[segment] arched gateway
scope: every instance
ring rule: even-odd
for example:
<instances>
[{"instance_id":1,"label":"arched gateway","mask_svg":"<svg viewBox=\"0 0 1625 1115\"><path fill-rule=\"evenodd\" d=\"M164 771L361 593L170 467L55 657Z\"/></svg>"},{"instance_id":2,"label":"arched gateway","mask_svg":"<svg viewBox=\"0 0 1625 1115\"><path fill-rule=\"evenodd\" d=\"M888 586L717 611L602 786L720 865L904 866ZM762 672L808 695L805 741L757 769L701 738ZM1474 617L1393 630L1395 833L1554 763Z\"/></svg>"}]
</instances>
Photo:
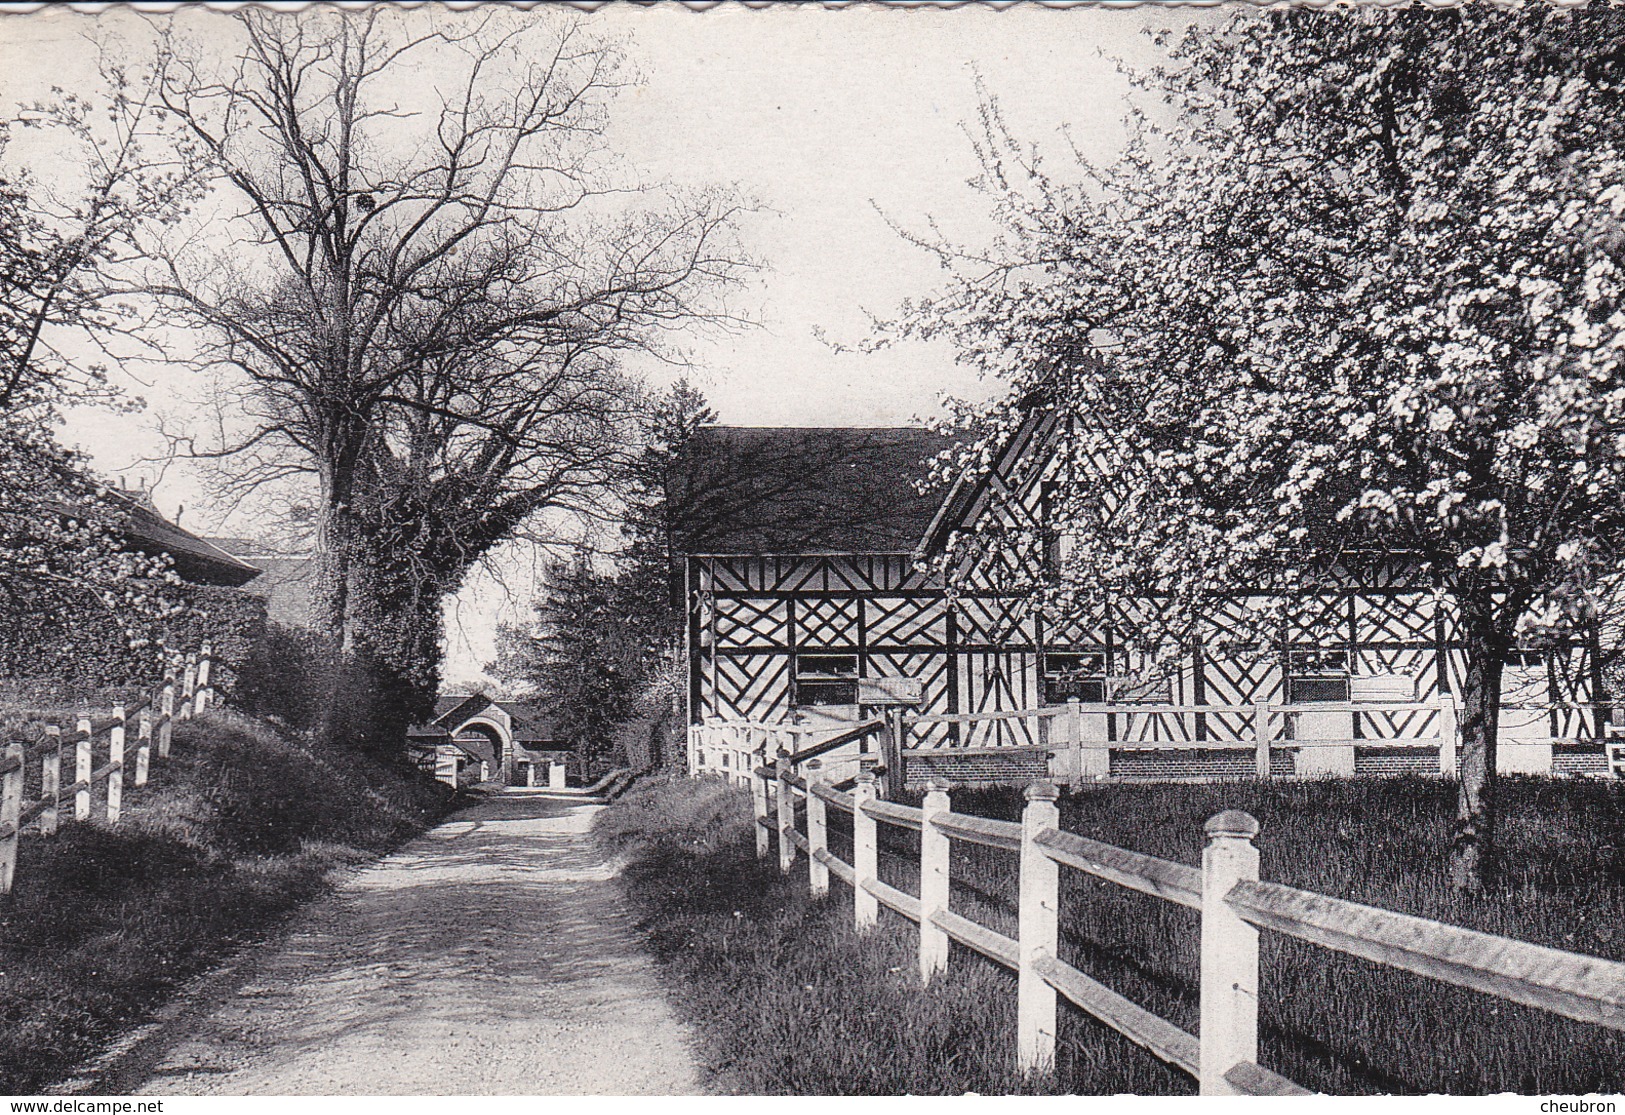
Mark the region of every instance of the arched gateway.
<instances>
[{"instance_id":1,"label":"arched gateway","mask_svg":"<svg viewBox=\"0 0 1625 1115\"><path fill-rule=\"evenodd\" d=\"M499 701L483 694L443 694L437 701L435 719L409 729L409 745L418 764L451 785L496 781L507 785L528 786L543 784L556 787L564 786L566 761L571 753L568 745L555 739L551 724L533 703L525 701Z\"/></svg>"}]
</instances>

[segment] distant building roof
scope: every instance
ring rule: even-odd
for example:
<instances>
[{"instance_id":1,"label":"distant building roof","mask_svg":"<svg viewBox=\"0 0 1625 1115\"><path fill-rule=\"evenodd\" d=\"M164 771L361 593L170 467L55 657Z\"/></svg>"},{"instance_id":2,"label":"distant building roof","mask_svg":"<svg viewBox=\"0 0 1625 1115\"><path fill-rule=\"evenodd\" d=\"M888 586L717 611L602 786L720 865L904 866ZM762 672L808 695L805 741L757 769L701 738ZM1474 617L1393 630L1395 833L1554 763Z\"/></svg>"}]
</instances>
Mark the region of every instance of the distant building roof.
<instances>
[{"instance_id":1,"label":"distant building roof","mask_svg":"<svg viewBox=\"0 0 1625 1115\"><path fill-rule=\"evenodd\" d=\"M701 428L688 442L670 497L681 534L677 549L687 554L909 553L914 550L942 499L942 493L920 494L917 483L926 477L928 459L953 443L949 437L923 428L767 428L714 426Z\"/></svg>"},{"instance_id":2,"label":"distant building roof","mask_svg":"<svg viewBox=\"0 0 1625 1115\"><path fill-rule=\"evenodd\" d=\"M444 737L453 732L466 721L493 706L507 713L511 722L514 742L534 751L532 744L549 744L554 746L541 750L558 750L564 746L557 736L555 725L542 709L540 703L532 700L498 700L483 694L466 694L450 693L437 696L434 719L428 724L416 725L409 729L409 737L423 740Z\"/></svg>"},{"instance_id":3,"label":"distant building roof","mask_svg":"<svg viewBox=\"0 0 1625 1115\"><path fill-rule=\"evenodd\" d=\"M251 539L231 537L211 537L207 541L240 560L251 564L261 570L261 575L246 586L245 590L266 600L268 618L283 625L299 627L308 625L310 591L314 565L309 553L290 550Z\"/></svg>"},{"instance_id":4,"label":"distant building roof","mask_svg":"<svg viewBox=\"0 0 1625 1115\"><path fill-rule=\"evenodd\" d=\"M107 494L108 503L119 517L121 530L131 545L145 553L171 555L177 573L186 580L201 584L242 586L262 574L260 568L236 557L212 542L189 532L159 514L145 493L113 490Z\"/></svg>"}]
</instances>

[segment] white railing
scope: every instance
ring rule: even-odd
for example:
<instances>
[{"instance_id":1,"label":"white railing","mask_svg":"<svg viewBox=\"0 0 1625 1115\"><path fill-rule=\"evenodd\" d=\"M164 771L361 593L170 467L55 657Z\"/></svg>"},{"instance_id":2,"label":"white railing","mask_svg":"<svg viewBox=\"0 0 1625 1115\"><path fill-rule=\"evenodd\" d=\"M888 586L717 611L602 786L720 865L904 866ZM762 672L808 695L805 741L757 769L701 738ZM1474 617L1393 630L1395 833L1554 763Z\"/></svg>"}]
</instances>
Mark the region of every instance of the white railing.
<instances>
[{"instance_id":1,"label":"white railing","mask_svg":"<svg viewBox=\"0 0 1625 1115\"><path fill-rule=\"evenodd\" d=\"M33 741L10 740L0 758L0 894L9 893L15 880L20 838L32 823L43 837L56 834L65 803L71 802L73 821L88 821L92 813L92 793L98 784L105 784L105 818L113 826L121 821L127 769L131 771L135 788L147 783L151 761L169 757L173 723L207 711L213 695L210 646L204 643L200 653L188 656L182 676L172 673L133 704L115 706L106 717L78 716L71 731L58 724L41 724ZM27 801L29 763L39 760L38 795ZM74 782L62 784L63 770L71 760ZM135 730L133 764L126 754L132 726ZM106 757L98 766L97 752Z\"/></svg>"},{"instance_id":2,"label":"white railing","mask_svg":"<svg viewBox=\"0 0 1625 1115\"><path fill-rule=\"evenodd\" d=\"M827 894L831 875L853 888L855 929L861 934L874 931L882 904L918 926L919 977L926 982L945 969L952 940L1018 973L1017 1062L1023 1072L1054 1064L1058 995L1198 1081L1201 1094L1287 1095L1307 1090L1258 1064L1259 929L1269 930L1374 962L1587 1022L1625 1031L1625 964L1517 941L1258 880L1257 820L1240 811L1225 811L1207 821L1201 867L1151 857L1060 830L1054 783L1033 783L1019 824L952 812L948 787L933 782L918 809L876 799L874 776L862 773L852 793L838 792L823 779L815 759L799 777L784 760L758 772L763 791L755 800L759 855L768 855L767 835L775 833L781 870L793 871L799 849L806 857L810 890ZM1146 1010L1059 958L1059 871L1063 867L1200 911L1200 1038ZM1017 934L1012 938L950 910L950 848L954 839L1014 851L1019 855ZM913 896L878 879L878 823L920 831L919 893ZM829 851L828 810L832 808L852 815L853 858L849 864Z\"/></svg>"},{"instance_id":3,"label":"white railing","mask_svg":"<svg viewBox=\"0 0 1625 1115\"><path fill-rule=\"evenodd\" d=\"M972 713L902 713L887 716L884 733L824 760L844 763L838 773L825 770L830 781L845 780L870 767L890 777L903 773L883 769L923 760L929 774L961 780L1026 782L1035 772L1010 772L979 778L958 776L929 760L965 760L983 756L1030 756L1050 778L1070 786L1119 774L1128 777L1234 777L1299 777L1407 770L1449 777L1456 775L1460 743L1457 709L1452 697L1441 695L1427 701L1263 702L1245 705L1098 704L1076 701L1038 708ZM1501 773L1606 773L1625 766L1607 762L1598 728L1606 733L1613 705L1510 705L1503 706L1499 754ZM689 727L689 771L721 775L746 786L751 768L810 748L841 733L838 726L713 720ZM1179 774L1158 773L1157 764L1177 764L1188 757L1194 770ZM1551 734L1553 722L1570 734ZM1220 768L1208 770L1218 752ZM1584 753L1564 757L1564 748Z\"/></svg>"},{"instance_id":4,"label":"white railing","mask_svg":"<svg viewBox=\"0 0 1625 1115\"><path fill-rule=\"evenodd\" d=\"M1455 700L1443 694L1429 701L1359 701L1233 705L1098 704L1076 701L1040 708L964 714L911 714L900 717L903 757L924 759L1041 753L1050 756L1050 776L1069 784L1110 775L1112 752L1131 752L1168 758L1195 751L1251 751L1250 772L1261 779L1275 775L1277 761L1291 755L1295 774L1354 774L1357 752L1369 757L1424 749L1437 753L1437 773L1447 777L1455 775L1460 741ZM1597 705L1505 705L1500 756L1504 773L1543 773L1553 769L1552 746L1596 744L1601 774L1601 740L1594 728L1603 723L1613 706ZM1554 715L1583 726L1570 735L1555 735L1543 730Z\"/></svg>"}]
</instances>

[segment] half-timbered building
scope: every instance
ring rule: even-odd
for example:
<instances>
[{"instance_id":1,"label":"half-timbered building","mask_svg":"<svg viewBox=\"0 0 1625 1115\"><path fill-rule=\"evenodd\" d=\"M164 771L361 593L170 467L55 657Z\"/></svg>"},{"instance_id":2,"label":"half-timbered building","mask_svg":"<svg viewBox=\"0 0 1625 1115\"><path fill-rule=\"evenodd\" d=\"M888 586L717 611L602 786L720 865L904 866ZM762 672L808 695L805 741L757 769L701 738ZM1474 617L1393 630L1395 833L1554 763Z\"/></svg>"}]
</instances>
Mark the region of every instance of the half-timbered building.
<instances>
[{"instance_id":1,"label":"half-timbered building","mask_svg":"<svg viewBox=\"0 0 1625 1115\"><path fill-rule=\"evenodd\" d=\"M1143 621L1147 601L1123 599L1090 617L1046 614L1031 592L1066 541L1047 528L1046 501L1073 455L1058 450L1083 433L1053 408L1034 407L987 469L944 490L925 487L928 460L947 445L941 435L919 429L703 429L689 445L677 502L690 526L680 541L687 610L688 706L692 724L819 722L857 719L864 683L879 678L916 678L922 689L913 745L961 750L966 758L943 773L989 777L986 751L1047 744L1050 721L984 714L1073 704L1075 722L1101 762L1088 773L1156 777L1252 773L1255 741L1266 722L1277 737L1347 743L1267 752L1274 774L1438 771L1464 664L1443 597L1405 575L1405 566L1293 599L1271 645L1242 654L1215 652L1247 618L1248 598L1241 593L1204 616L1211 646L1196 645L1176 673L1146 683L1124 637ZM1601 771L1601 679L1594 645L1583 639L1566 648L1518 653L1507 668L1500 763L1504 771ZM983 545L957 546L952 593L930 562L977 526ZM1000 768L1012 776L1043 765L1035 756Z\"/></svg>"}]
</instances>

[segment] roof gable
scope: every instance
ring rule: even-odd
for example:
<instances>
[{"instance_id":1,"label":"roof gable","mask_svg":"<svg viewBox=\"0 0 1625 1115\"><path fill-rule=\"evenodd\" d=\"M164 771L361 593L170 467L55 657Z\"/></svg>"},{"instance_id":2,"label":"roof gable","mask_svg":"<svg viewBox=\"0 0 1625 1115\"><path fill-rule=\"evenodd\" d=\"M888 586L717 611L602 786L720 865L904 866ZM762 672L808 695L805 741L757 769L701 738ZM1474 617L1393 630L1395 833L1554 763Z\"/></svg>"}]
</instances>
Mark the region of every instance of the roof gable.
<instances>
[{"instance_id":1,"label":"roof gable","mask_svg":"<svg viewBox=\"0 0 1625 1115\"><path fill-rule=\"evenodd\" d=\"M436 713L433 724L448 729L459 725L496 702L481 692L470 695L449 694L440 696L436 702Z\"/></svg>"},{"instance_id":2,"label":"roof gable","mask_svg":"<svg viewBox=\"0 0 1625 1115\"><path fill-rule=\"evenodd\" d=\"M1056 450L1058 439L1067 427L1059 411L1054 407L1035 403L1026 408L1021 422L1004 442L990 467L973 476L962 471L917 541L916 558L942 551L953 531L973 525L994 507L1020 497L1039 477Z\"/></svg>"}]
</instances>

